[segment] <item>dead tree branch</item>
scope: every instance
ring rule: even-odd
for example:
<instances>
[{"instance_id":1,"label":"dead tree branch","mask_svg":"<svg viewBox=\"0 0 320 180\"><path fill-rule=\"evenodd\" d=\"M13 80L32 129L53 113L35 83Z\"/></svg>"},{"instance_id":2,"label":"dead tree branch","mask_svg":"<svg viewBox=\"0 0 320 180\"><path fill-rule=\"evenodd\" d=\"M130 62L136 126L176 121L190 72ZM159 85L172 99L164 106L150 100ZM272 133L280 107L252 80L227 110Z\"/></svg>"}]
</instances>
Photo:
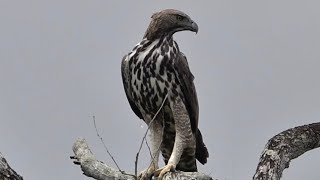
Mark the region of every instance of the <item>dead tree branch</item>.
<instances>
[{"instance_id":1,"label":"dead tree branch","mask_svg":"<svg viewBox=\"0 0 320 180\"><path fill-rule=\"evenodd\" d=\"M113 179L122 180L135 180L137 176L122 172L107 165L102 162L97 160L94 156L89 148L88 144L86 143L85 139L81 138L74 143L73 148L74 155L70 158L75 160L74 162L75 164L80 165L83 172L86 176L91 177L97 180L115 180ZM168 173L164 176L163 180L173 180L178 179L185 180L189 179L200 180L214 180L210 176L197 172L184 172L178 171L176 172Z\"/></svg>"},{"instance_id":2,"label":"dead tree branch","mask_svg":"<svg viewBox=\"0 0 320 180\"><path fill-rule=\"evenodd\" d=\"M308 151L320 147L320 122L318 123L295 127L282 132L270 139L262 153L256 172L252 180L278 180L281 178L283 170L289 167L290 161L298 157ZM107 165L102 162L97 160L90 150L84 138L80 138L74 143L73 148L74 155L70 158L75 160L74 163L81 166L83 173L87 176L99 180L135 180L136 176L118 170ZM197 172L184 172L178 171L165 174L163 180L174 180L178 179L185 180L189 179L202 180L213 180L210 176ZM23 180L22 176L18 175L9 165L1 153L0 154L0 180Z\"/></svg>"},{"instance_id":3,"label":"dead tree branch","mask_svg":"<svg viewBox=\"0 0 320 180\"><path fill-rule=\"evenodd\" d=\"M23 180L22 176L21 176L13 170L7 162L5 158L4 157L0 151L0 180Z\"/></svg>"},{"instance_id":4,"label":"dead tree branch","mask_svg":"<svg viewBox=\"0 0 320 180\"><path fill-rule=\"evenodd\" d=\"M288 167L291 160L296 158L308 151L320 147L320 123L308 124L310 125L299 126L282 132L278 134L269 140L264 150L263 151L253 179L256 180L278 180L281 178L283 170Z\"/></svg>"}]
</instances>

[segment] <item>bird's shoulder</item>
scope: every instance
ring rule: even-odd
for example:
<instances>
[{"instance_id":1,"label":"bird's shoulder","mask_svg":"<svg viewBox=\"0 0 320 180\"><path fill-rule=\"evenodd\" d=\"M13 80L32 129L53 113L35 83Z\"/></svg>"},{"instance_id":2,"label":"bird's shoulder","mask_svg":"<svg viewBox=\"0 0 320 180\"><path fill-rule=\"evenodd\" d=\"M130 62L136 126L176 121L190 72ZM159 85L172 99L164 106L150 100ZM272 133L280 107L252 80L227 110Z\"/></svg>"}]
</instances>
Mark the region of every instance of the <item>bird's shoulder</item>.
<instances>
[{"instance_id":1,"label":"bird's shoulder","mask_svg":"<svg viewBox=\"0 0 320 180\"><path fill-rule=\"evenodd\" d=\"M174 65L175 63L175 67L179 74L181 74L183 76L183 80L187 80L193 82L194 78L194 76L191 71L189 67L188 61L186 56L183 52L179 52L179 53L176 59Z\"/></svg>"}]
</instances>

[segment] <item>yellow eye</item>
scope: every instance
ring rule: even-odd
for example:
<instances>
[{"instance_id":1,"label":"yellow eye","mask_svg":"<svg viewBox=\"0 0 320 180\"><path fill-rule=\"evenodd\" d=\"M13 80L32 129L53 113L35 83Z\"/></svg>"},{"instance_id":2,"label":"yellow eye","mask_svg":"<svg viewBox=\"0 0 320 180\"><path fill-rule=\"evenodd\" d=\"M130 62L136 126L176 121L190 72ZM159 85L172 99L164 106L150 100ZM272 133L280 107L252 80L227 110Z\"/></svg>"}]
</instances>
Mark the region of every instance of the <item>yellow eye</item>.
<instances>
[{"instance_id":1,"label":"yellow eye","mask_svg":"<svg viewBox=\"0 0 320 180\"><path fill-rule=\"evenodd\" d=\"M178 21L181 21L185 18L182 16L178 15L177 18Z\"/></svg>"}]
</instances>

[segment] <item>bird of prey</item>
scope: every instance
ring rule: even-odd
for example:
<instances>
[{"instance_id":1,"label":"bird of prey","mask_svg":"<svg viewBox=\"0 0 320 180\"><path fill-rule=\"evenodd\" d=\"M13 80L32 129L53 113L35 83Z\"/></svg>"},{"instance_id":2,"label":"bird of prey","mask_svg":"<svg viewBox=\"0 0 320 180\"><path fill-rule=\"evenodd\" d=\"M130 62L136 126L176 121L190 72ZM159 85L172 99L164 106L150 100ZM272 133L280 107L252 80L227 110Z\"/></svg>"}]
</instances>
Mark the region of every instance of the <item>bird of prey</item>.
<instances>
[{"instance_id":1,"label":"bird of prey","mask_svg":"<svg viewBox=\"0 0 320 180\"><path fill-rule=\"evenodd\" d=\"M180 11L172 9L167 9L156 13L151 16L151 21L147 29L141 42L136 45L133 50L123 57L121 68L123 82L126 95L132 109L137 116L148 124L150 132L151 152L152 156L150 166L139 174L140 179L150 179L153 175L157 176L161 179L166 172L177 170L184 171L193 172L197 171L196 158L200 163L205 164L209 156L208 151L203 141L202 136L198 127L199 109L196 91L193 81L194 77L189 68L186 57L179 49L177 42L173 40L173 33L187 30L198 33L198 25L186 14ZM158 164L160 150L164 159L166 165L159 169Z\"/></svg>"}]
</instances>

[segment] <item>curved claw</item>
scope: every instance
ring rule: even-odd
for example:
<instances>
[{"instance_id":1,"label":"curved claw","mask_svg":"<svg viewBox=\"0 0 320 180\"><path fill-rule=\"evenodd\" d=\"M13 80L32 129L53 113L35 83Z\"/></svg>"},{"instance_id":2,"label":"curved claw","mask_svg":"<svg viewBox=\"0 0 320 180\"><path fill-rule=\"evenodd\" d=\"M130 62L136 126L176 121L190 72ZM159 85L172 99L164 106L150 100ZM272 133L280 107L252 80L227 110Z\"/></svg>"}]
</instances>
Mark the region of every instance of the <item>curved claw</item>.
<instances>
[{"instance_id":1,"label":"curved claw","mask_svg":"<svg viewBox=\"0 0 320 180\"><path fill-rule=\"evenodd\" d=\"M168 164L164 166L165 167L160 168L155 171L154 170L154 175L156 178L157 176L159 180L161 180L166 173L169 172L174 172L175 170L175 165L171 164Z\"/></svg>"},{"instance_id":2,"label":"curved claw","mask_svg":"<svg viewBox=\"0 0 320 180\"><path fill-rule=\"evenodd\" d=\"M139 174L138 177L139 180L150 180L154 174L156 169L156 167L152 165L150 165L149 168L146 169Z\"/></svg>"}]
</instances>

